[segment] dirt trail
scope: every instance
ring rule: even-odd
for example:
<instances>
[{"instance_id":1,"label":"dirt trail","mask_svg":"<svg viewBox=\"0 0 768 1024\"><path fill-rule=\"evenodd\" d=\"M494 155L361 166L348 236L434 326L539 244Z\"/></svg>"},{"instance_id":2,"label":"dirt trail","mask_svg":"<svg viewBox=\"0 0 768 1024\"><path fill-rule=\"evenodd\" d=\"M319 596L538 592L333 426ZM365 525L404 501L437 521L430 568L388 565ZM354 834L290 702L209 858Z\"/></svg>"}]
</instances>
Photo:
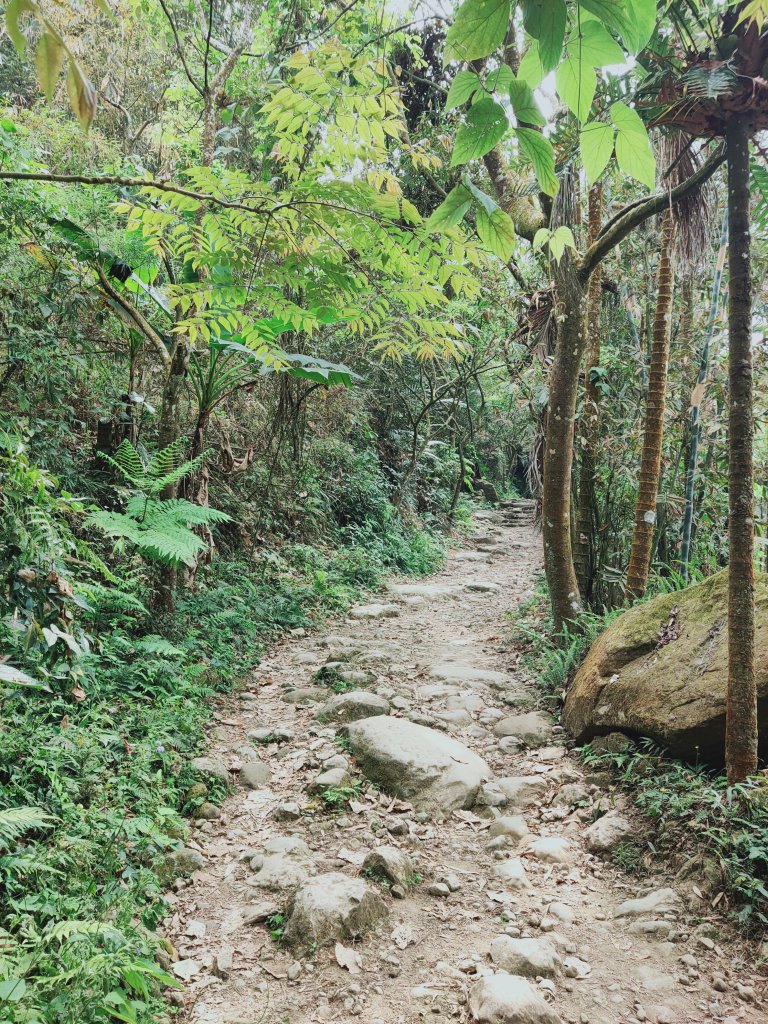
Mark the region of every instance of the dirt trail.
<instances>
[{"instance_id":1,"label":"dirt trail","mask_svg":"<svg viewBox=\"0 0 768 1024\"><path fill-rule=\"evenodd\" d=\"M208 741L211 771L227 769L242 780L222 808L222 818L196 825L189 846L203 855L204 865L174 887L174 914L165 926L182 960L173 966L185 985L180 997L186 1024L311 1024L360 1020L370 1024L462 1021L606 1024L768 1021L752 952L681 890L651 898L630 916L613 916L622 902L675 885L665 878L631 878L585 848L588 827L602 811L633 817L600 777L590 778L564 748L558 727L547 727L527 745L497 735L500 719L537 708L538 692L504 641L506 614L531 592L541 568L539 535L519 516L482 512L472 548L453 553L443 573L378 599L396 604L396 616L338 621L328 636L295 636L271 650L248 688L222 702ZM503 785L485 786L472 810L452 810L443 821L371 786L352 761L348 769L361 788L348 807L334 813L308 791L329 763L343 770L350 756L332 728L315 720L320 700L333 695L313 674L340 651L348 657L336 671L390 702L390 713L440 730L478 753ZM407 893L365 879L384 899L389 916L362 938L342 938L341 958L351 957L352 972L336 963L333 943L298 955L270 935L284 910L301 876L337 872L357 878L367 853L383 844L407 852L414 866ZM509 989L504 969L526 975L538 995ZM309 850L268 852L265 843L298 836ZM481 980L496 973L503 986L498 990ZM263 887L272 868L273 887ZM508 941L530 936L528 945Z\"/></svg>"}]
</instances>

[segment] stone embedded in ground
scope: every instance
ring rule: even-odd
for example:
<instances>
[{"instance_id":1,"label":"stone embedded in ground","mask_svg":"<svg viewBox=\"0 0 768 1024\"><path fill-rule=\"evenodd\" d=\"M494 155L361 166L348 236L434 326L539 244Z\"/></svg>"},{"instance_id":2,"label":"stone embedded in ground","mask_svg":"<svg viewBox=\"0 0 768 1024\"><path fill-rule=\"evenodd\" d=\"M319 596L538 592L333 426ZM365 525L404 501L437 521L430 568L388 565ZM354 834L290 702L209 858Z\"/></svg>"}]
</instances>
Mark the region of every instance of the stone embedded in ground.
<instances>
[{"instance_id":1,"label":"stone embedded in ground","mask_svg":"<svg viewBox=\"0 0 768 1024\"><path fill-rule=\"evenodd\" d=\"M395 617L400 614L400 609L393 604L374 603L369 605L364 605L358 606L350 610L349 615L350 618L361 620L369 620Z\"/></svg>"},{"instance_id":2,"label":"stone embedded in ground","mask_svg":"<svg viewBox=\"0 0 768 1024\"><path fill-rule=\"evenodd\" d=\"M315 871L309 848L300 837L291 836L271 840L265 844L264 852L254 857L250 862L255 874L248 880L255 886L273 891L290 888L299 885Z\"/></svg>"},{"instance_id":3,"label":"stone embedded in ground","mask_svg":"<svg viewBox=\"0 0 768 1024\"><path fill-rule=\"evenodd\" d=\"M210 756L200 756L191 761L191 767L201 774L220 779L227 785L231 785L232 777L224 761L218 758Z\"/></svg>"},{"instance_id":4,"label":"stone embedded in ground","mask_svg":"<svg viewBox=\"0 0 768 1024\"><path fill-rule=\"evenodd\" d=\"M493 781L507 797L507 807L522 809L543 798L548 791L548 782L541 776L535 775L533 776L516 776L499 778Z\"/></svg>"},{"instance_id":5,"label":"stone embedded in ground","mask_svg":"<svg viewBox=\"0 0 768 1024\"><path fill-rule=\"evenodd\" d=\"M615 729L650 738L677 757L721 766L724 754L727 672L727 630L723 627L727 610L728 574L726 570L681 591L660 595L623 613L598 638L578 672L568 692L562 722L580 744ZM758 573L755 582L755 659L761 756L768 754L768 574Z\"/></svg>"},{"instance_id":6,"label":"stone embedded in ground","mask_svg":"<svg viewBox=\"0 0 768 1024\"><path fill-rule=\"evenodd\" d=\"M518 857L505 860L498 861L493 865L492 872L494 878L503 884L507 888L515 890L523 890L531 888L523 863Z\"/></svg>"},{"instance_id":7,"label":"stone embedded in ground","mask_svg":"<svg viewBox=\"0 0 768 1024\"><path fill-rule=\"evenodd\" d=\"M521 740L530 747L539 747L551 741L554 721L550 715L539 711L535 711L506 717L497 722L493 730L496 737L515 737Z\"/></svg>"},{"instance_id":8,"label":"stone embedded in ground","mask_svg":"<svg viewBox=\"0 0 768 1024\"><path fill-rule=\"evenodd\" d=\"M510 816L503 816L494 820L489 829L490 837L505 836L515 840L520 840L530 832L524 818L519 815L512 815Z\"/></svg>"},{"instance_id":9,"label":"stone embedded in ground","mask_svg":"<svg viewBox=\"0 0 768 1024\"><path fill-rule=\"evenodd\" d=\"M503 588L501 585L488 581L480 580L468 581L464 586L464 589L469 592L484 593L502 592Z\"/></svg>"},{"instance_id":10,"label":"stone embedded in ground","mask_svg":"<svg viewBox=\"0 0 768 1024\"><path fill-rule=\"evenodd\" d=\"M491 781L483 785L478 792L476 799L477 806L494 807L499 807L504 806L507 802L507 797L503 790L499 787L496 781Z\"/></svg>"},{"instance_id":11,"label":"stone embedded in ground","mask_svg":"<svg viewBox=\"0 0 768 1024\"><path fill-rule=\"evenodd\" d=\"M189 877L194 871L203 869L205 865L205 860L202 854L198 851L189 847L183 847L167 854L157 869L158 877L163 884L169 884L178 877Z\"/></svg>"},{"instance_id":12,"label":"stone embedded in ground","mask_svg":"<svg viewBox=\"0 0 768 1024\"><path fill-rule=\"evenodd\" d=\"M622 732L611 732L605 735L595 737L592 741L592 750L598 753L620 753L632 746L632 740Z\"/></svg>"},{"instance_id":13,"label":"stone embedded in ground","mask_svg":"<svg viewBox=\"0 0 768 1024\"><path fill-rule=\"evenodd\" d=\"M436 598L450 596L461 590L460 585L454 584L420 583L398 584L390 583L387 589L392 593L402 597L411 596L422 596L427 602Z\"/></svg>"},{"instance_id":14,"label":"stone embedded in ground","mask_svg":"<svg viewBox=\"0 0 768 1024\"><path fill-rule=\"evenodd\" d=\"M274 807L270 813L270 817L277 821L294 821L301 818L301 810L297 802L285 802Z\"/></svg>"},{"instance_id":15,"label":"stone embedded in ground","mask_svg":"<svg viewBox=\"0 0 768 1024\"><path fill-rule=\"evenodd\" d=\"M377 877L382 877L392 884L408 888L414 883L414 871L413 862L406 852L396 847L385 845L372 850L368 853L362 866L362 872L368 872Z\"/></svg>"},{"instance_id":16,"label":"stone embedded in ground","mask_svg":"<svg viewBox=\"0 0 768 1024\"><path fill-rule=\"evenodd\" d=\"M674 914L679 914L683 908L682 901L678 894L671 888L664 888L654 891L642 897L625 901L619 905L614 912L614 917L618 918L627 917L644 917L653 915Z\"/></svg>"},{"instance_id":17,"label":"stone embedded in ground","mask_svg":"<svg viewBox=\"0 0 768 1024\"><path fill-rule=\"evenodd\" d=\"M560 788L556 794L552 802L554 806L574 807L587 804L590 799L590 792L586 785L580 782L575 782L564 785Z\"/></svg>"},{"instance_id":18,"label":"stone embedded in ground","mask_svg":"<svg viewBox=\"0 0 768 1024\"><path fill-rule=\"evenodd\" d=\"M283 937L286 944L298 949L308 949L314 946L324 946L334 942L358 938L370 932L387 917L388 910L380 894L364 880L333 872L316 876L301 883L290 899L286 911L286 923Z\"/></svg>"},{"instance_id":19,"label":"stone embedded in ground","mask_svg":"<svg viewBox=\"0 0 768 1024\"><path fill-rule=\"evenodd\" d=\"M251 730L247 733L247 737L250 741L261 744L288 742L294 738L293 730L285 726L275 726L271 728L263 727Z\"/></svg>"},{"instance_id":20,"label":"stone embedded in ground","mask_svg":"<svg viewBox=\"0 0 768 1024\"><path fill-rule=\"evenodd\" d=\"M576 915L573 909L569 906L559 901L555 901L548 906L547 913L550 917L554 918L565 924L570 924L574 923L576 919Z\"/></svg>"},{"instance_id":21,"label":"stone embedded in ground","mask_svg":"<svg viewBox=\"0 0 768 1024\"><path fill-rule=\"evenodd\" d=\"M253 790L257 789L267 784L272 779L272 774L267 765L260 761L253 761L242 766L239 773L239 779L242 785Z\"/></svg>"},{"instance_id":22,"label":"stone embedded in ground","mask_svg":"<svg viewBox=\"0 0 768 1024\"><path fill-rule=\"evenodd\" d=\"M220 807L208 801L205 801L197 807L194 812L194 817L201 820L216 820L220 818L222 813Z\"/></svg>"},{"instance_id":23,"label":"stone embedded in ground","mask_svg":"<svg viewBox=\"0 0 768 1024\"><path fill-rule=\"evenodd\" d=\"M349 787L352 781L350 776L346 769L339 767L335 767L324 771L313 780L309 787L309 792L317 794L321 794L330 790L343 789Z\"/></svg>"},{"instance_id":24,"label":"stone embedded in ground","mask_svg":"<svg viewBox=\"0 0 768 1024\"><path fill-rule=\"evenodd\" d=\"M328 693L327 688L322 686L308 686L304 687L293 687L283 692L281 699L284 703L293 705L313 703L321 703L326 700Z\"/></svg>"},{"instance_id":25,"label":"stone embedded in ground","mask_svg":"<svg viewBox=\"0 0 768 1024\"><path fill-rule=\"evenodd\" d=\"M526 979L506 973L499 973L476 982L469 993L469 1007L474 1021L478 1024L562 1024L562 1020L546 1001Z\"/></svg>"},{"instance_id":26,"label":"stone embedded in ground","mask_svg":"<svg viewBox=\"0 0 768 1024\"><path fill-rule=\"evenodd\" d=\"M345 723L361 719L388 714L390 709L389 701L371 692L362 690L354 690L335 695L317 712L316 717L320 721L332 723Z\"/></svg>"},{"instance_id":27,"label":"stone embedded in ground","mask_svg":"<svg viewBox=\"0 0 768 1024\"><path fill-rule=\"evenodd\" d=\"M498 935L492 941L490 947L490 956L493 963L509 974L530 978L543 977L554 978L562 964L553 944L548 939L530 938L516 938L506 935Z\"/></svg>"},{"instance_id":28,"label":"stone embedded in ground","mask_svg":"<svg viewBox=\"0 0 768 1024\"><path fill-rule=\"evenodd\" d=\"M562 837L550 836L552 837L540 837L532 841L529 846L529 853L537 860L548 863L568 863L572 858L572 847L570 841Z\"/></svg>"},{"instance_id":29,"label":"stone embedded in ground","mask_svg":"<svg viewBox=\"0 0 768 1024\"><path fill-rule=\"evenodd\" d=\"M615 813L608 813L594 822L584 833L585 846L590 852L598 854L606 854L612 852L632 834L632 828L628 820Z\"/></svg>"},{"instance_id":30,"label":"stone embedded in ground","mask_svg":"<svg viewBox=\"0 0 768 1024\"><path fill-rule=\"evenodd\" d=\"M487 686L496 690L508 689L514 685L514 679L506 673L486 668L478 667L458 659L440 661L430 666L429 671L430 676L471 688Z\"/></svg>"},{"instance_id":31,"label":"stone embedded in ground","mask_svg":"<svg viewBox=\"0 0 768 1024\"><path fill-rule=\"evenodd\" d=\"M387 716L382 716L349 723L347 734L351 751L364 775L390 793L411 801L418 810L447 812L455 809L471 807L482 782L491 774L487 765L479 756L457 741L434 730L408 721Z\"/></svg>"}]
</instances>

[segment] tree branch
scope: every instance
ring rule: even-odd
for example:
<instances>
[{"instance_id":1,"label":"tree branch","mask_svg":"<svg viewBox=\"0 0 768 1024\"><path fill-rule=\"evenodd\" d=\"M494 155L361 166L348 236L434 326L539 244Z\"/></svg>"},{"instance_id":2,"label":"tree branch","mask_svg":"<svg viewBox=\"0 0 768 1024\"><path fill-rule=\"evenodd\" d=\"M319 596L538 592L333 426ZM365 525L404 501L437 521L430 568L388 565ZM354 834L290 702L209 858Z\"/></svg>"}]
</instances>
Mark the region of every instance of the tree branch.
<instances>
[{"instance_id":1,"label":"tree branch","mask_svg":"<svg viewBox=\"0 0 768 1024\"><path fill-rule=\"evenodd\" d=\"M96 269L102 288L123 310L135 324L139 330L151 344L159 356L164 366L168 368L171 362L171 355L159 335L134 305L130 302L114 288L101 266L97 264Z\"/></svg>"},{"instance_id":2,"label":"tree branch","mask_svg":"<svg viewBox=\"0 0 768 1024\"><path fill-rule=\"evenodd\" d=\"M677 202L706 182L723 163L726 158L725 148L720 147L695 173L672 190L651 196L639 204L633 204L611 221L601 232L593 244L589 247L578 265L577 272L582 283L586 285L591 273L616 245L620 243L632 230L651 217L661 212L666 206Z\"/></svg>"}]
</instances>

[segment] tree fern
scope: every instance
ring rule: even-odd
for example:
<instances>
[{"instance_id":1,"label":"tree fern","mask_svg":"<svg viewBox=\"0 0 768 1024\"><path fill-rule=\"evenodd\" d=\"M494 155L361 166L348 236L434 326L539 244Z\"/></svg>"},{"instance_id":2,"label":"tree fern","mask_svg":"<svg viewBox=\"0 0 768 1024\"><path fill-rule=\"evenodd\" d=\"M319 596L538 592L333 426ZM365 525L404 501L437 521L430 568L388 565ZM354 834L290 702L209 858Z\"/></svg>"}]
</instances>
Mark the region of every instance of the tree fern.
<instances>
[{"instance_id":1,"label":"tree fern","mask_svg":"<svg viewBox=\"0 0 768 1024\"><path fill-rule=\"evenodd\" d=\"M143 557L172 567L193 566L197 557L205 547L205 543L190 527L230 521L230 517L224 512L194 504L184 499L162 499L158 496L166 487L199 468L204 460L204 454L193 460L183 461L183 439L157 453L145 463L140 454L129 441L124 440L110 460L135 490L126 503L124 513L98 509L89 515L89 523L109 536L126 541L137 549Z\"/></svg>"}]
</instances>

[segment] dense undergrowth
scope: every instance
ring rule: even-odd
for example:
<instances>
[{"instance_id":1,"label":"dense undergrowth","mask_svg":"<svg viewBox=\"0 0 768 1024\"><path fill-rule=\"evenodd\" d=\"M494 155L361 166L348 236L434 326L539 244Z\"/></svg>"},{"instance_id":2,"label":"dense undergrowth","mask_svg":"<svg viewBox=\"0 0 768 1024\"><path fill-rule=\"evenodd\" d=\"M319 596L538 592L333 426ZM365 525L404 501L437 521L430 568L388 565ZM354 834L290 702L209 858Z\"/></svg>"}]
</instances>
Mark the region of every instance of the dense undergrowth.
<instances>
[{"instance_id":1,"label":"dense undergrowth","mask_svg":"<svg viewBox=\"0 0 768 1024\"><path fill-rule=\"evenodd\" d=\"M608 752L588 743L578 752L590 769L610 771L614 784L625 792L647 817L650 828L646 840L636 845L619 847L614 859L637 874L644 864L663 866L691 861L694 873L690 880L702 893L702 910L719 906L745 927L768 925L768 787L756 779L743 784L729 785L724 775L701 766L692 766L671 758L648 740L642 740L619 752ZM553 634L545 590L542 586L519 610L513 625L514 642L523 649L523 662L541 688L540 704L556 713L579 666L597 637L621 612L620 608L603 615L585 614L576 628L559 637ZM657 579L655 592L675 586L675 576Z\"/></svg>"},{"instance_id":2,"label":"dense undergrowth","mask_svg":"<svg viewBox=\"0 0 768 1024\"><path fill-rule=\"evenodd\" d=\"M242 550L216 556L180 595L175 614L159 617L148 607L155 569L129 546L111 549L86 525L90 502L70 496L51 475L31 461L23 439L5 433L0 458L4 541L0 554L4 670L0 678L0 1019L21 1022L67 1022L159 1019L163 1012L159 989L176 983L158 966L156 926L168 910L156 871L165 854L182 843L193 807L186 795L197 777L189 762L200 748L215 694L237 687L257 663L265 645L286 629L315 626L326 616L343 610L364 590L378 587L387 573L420 574L438 569L445 555L440 535L395 514L372 471L349 496L350 514L342 515L340 495L319 479L314 493L330 512L320 531L323 541L275 543L246 555ZM214 782L209 799L224 796Z\"/></svg>"}]
</instances>

